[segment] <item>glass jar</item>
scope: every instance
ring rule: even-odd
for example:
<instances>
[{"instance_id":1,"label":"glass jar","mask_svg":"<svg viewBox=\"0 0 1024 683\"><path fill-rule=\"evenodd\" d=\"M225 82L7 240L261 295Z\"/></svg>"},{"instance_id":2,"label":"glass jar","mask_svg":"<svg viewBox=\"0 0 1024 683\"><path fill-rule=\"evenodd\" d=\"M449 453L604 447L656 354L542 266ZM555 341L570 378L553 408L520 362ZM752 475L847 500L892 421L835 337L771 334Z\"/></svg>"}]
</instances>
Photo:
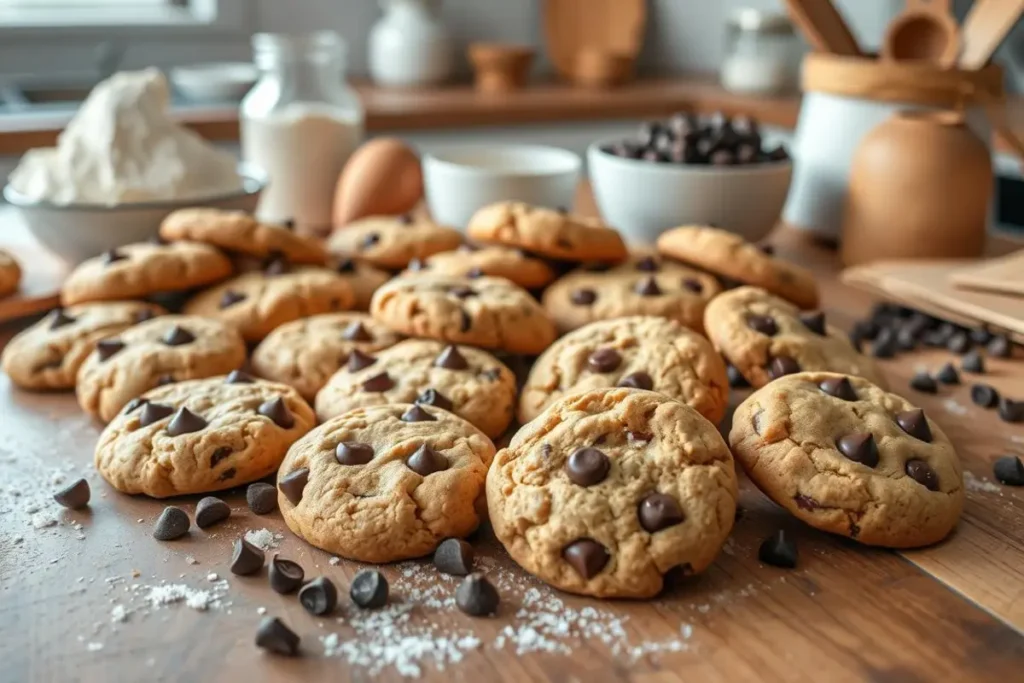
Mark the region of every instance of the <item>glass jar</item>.
<instances>
[{"instance_id":1,"label":"glass jar","mask_svg":"<svg viewBox=\"0 0 1024 683\"><path fill-rule=\"evenodd\" d=\"M784 15L767 13L754 9L747 8L738 10L730 18L727 24L725 57L723 61L720 76L723 87L733 92L745 94L776 95L795 90L798 80L803 47L790 20Z\"/></svg>"},{"instance_id":2,"label":"glass jar","mask_svg":"<svg viewBox=\"0 0 1024 683\"><path fill-rule=\"evenodd\" d=\"M240 118L242 155L244 161L263 168L270 182L261 195L257 214L262 221L291 222L305 231L324 233L330 230L335 184L346 162L362 139L364 114L359 97L344 79L344 41L332 30L301 35L256 34L252 40L256 65L261 71L261 78L241 103Z\"/></svg>"}]
</instances>

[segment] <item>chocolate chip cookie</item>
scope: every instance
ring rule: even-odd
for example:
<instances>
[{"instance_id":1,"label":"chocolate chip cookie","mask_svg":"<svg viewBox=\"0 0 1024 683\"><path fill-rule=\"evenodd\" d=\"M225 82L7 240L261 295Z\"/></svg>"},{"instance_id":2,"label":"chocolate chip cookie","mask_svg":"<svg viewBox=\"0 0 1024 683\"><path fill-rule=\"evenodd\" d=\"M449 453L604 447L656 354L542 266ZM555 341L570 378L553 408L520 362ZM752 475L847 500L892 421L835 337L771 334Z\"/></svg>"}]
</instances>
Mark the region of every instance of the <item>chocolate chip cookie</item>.
<instances>
[{"instance_id":1,"label":"chocolate chip cookie","mask_svg":"<svg viewBox=\"0 0 1024 683\"><path fill-rule=\"evenodd\" d=\"M729 439L734 452L753 482L770 498L809 525L871 545L899 548L923 546L939 541L954 529L965 501L961 466L952 444L937 424L906 400L857 377L833 373L805 372L778 379L750 396L736 410Z\"/></svg>"},{"instance_id":2,"label":"chocolate chip cookie","mask_svg":"<svg viewBox=\"0 0 1024 683\"><path fill-rule=\"evenodd\" d=\"M740 236L725 230L703 226L684 226L667 231L660 236L657 242L658 251L664 255L693 265L729 280L762 288L805 309L816 308L819 299L817 283L812 273L801 267L775 257L757 245L748 242Z\"/></svg>"},{"instance_id":3,"label":"chocolate chip cookie","mask_svg":"<svg viewBox=\"0 0 1024 683\"><path fill-rule=\"evenodd\" d=\"M3 249L0 249L0 298L16 292L20 284L22 273L21 269L17 261L11 253Z\"/></svg>"},{"instance_id":4,"label":"chocolate chip cookie","mask_svg":"<svg viewBox=\"0 0 1024 683\"><path fill-rule=\"evenodd\" d=\"M425 218L409 216L377 216L358 220L334 231L327 242L328 251L339 257L347 257L366 262L377 267L395 271L403 269L414 259L422 260L436 253L452 250L462 242L462 235L454 229L439 225Z\"/></svg>"},{"instance_id":5,"label":"chocolate chip cookie","mask_svg":"<svg viewBox=\"0 0 1024 683\"><path fill-rule=\"evenodd\" d=\"M522 428L496 457L487 475L487 500L493 530L514 560L528 571L556 587L569 592L602 597L650 598L662 589L665 573L674 568L697 574L710 565L731 530L736 510L737 482L731 453L715 427L690 407L658 393L614 387L570 396L551 405L540 417Z\"/></svg>"},{"instance_id":6,"label":"chocolate chip cookie","mask_svg":"<svg viewBox=\"0 0 1024 683\"><path fill-rule=\"evenodd\" d=\"M549 263L542 259L534 257L524 251L500 246L488 246L480 247L464 243L458 249L433 255L424 261L410 264L410 271L428 272L433 274L474 278L484 275L505 278L526 289L539 289L544 287L555 279L556 273Z\"/></svg>"},{"instance_id":7,"label":"chocolate chip cookie","mask_svg":"<svg viewBox=\"0 0 1024 683\"><path fill-rule=\"evenodd\" d=\"M431 340L407 340L372 355L360 354L350 356L347 365L334 374L316 397L316 411L321 422L359 407L397 403L437 407L453 413L472 423L489 437L495 438L503 433L512 420L516 393L515 375L488 352L466 347L458 347ZM419 418L429 419L429 414L418 411Z\"/></svg>"},{"instance_id":8,"label":"chocolate chip cookie","mask_svg":"<svg viewBox=\"0 0 1024 683\"><path fill-rule=\"evenodd\" d=\"M706 305L722 288L713 276L650 254L636 253L626 263L610 268L592 265L575 270L558 280L545 291L542 300L543 305L562 333L584 326L591 322L635 315L658 316L678 321L696 331L703 331L703 316Z\"/></svg>"},{"instance_id":9,"label":"chocolate chip cookie","mask_svg":"<svg viewBox=\"0 0 1024 683\"><path fill-rule=\"evenodd\" d=\"M64 306L87 302L146 298L154 294L183 291L211 284L232 275L233 267L229 258L215 248L208 245L191 242L175 242L170 244L142 243L124 245L81 263L68 275L61 292L61 299Z\"/></svg>"},{"instance_id":10,"label":"chocolate chip cookie","mask_svg":"<svg viewBox=\"0 0 1024 683\"><path fill-rule=\"evenodd\" d=\"M548 258L576 262L594 261L616 263L625 260L628 255L626 246L618 232L595 219L518 202L505 201L482 208L472 217L467 228L468 237L481 243L496 244L525 250Z\"/></svg>"},{"instance_id":11,"label":"chocolate chip cookie","mask_svg":"<svg viewBox=\"0 0 1024 683\"><path fill-rule=\"evenodd\" d=\"M463 537L475 530L482 518L477 505L482 501L486 472L495 452L492 442L478 430L456 415L432 406L386 405L360 408L327 421L298 441L289 451L278 473L279 506L288 528L309 543L337 555L359 561L380 563L420 557L433 552L443 539ZM411 419L422 412L434 419Z\"/></svg>"},{"instance_id":12,"label":"chocolate chip cookie","mask_svg":"<svg viewBox=\"0 0 1024 683\"><path fill-rule=\"evenodd\" d=\"M2 361L3 368L15 384L23 388L37 390L54 390L74 388L78 370L101 339L117 334L140 322L160 315L165 311L156 305L140 302L99 302L56 309L39 321L12 338L3 350Z\"/></svg>"},{"instance_id":13,"label":"chocolate chip cookie","mask_svg":"<svg viewBox=\"0 0 1024 683\"><path fill-rule=\"evenodd\" d=\"M705 313L705 329L714 346L754 387L760 387L778 377L803 371L830 371L861 376L878 385L886 386L884 378L872 359L860 354L841 331L827 324L825 315L822 311L802 312L790 303L756 287L742 287L724 293L712 300Z\"/></svg>"},{"instance_id":14,"label":"chocolate chip cookie","mask_svg":"<svg viewBox=\"0 0 1024 683\"><path fill-rule=\"evenodd\" d=\"M395 330L407 335L524 354L538 354L550 345L556 335L555 327L542 308L525 290L502 278L486 277L470 279L419 273L398 277L379 289L371 301L371 316Z\"/></svg>"},{"instance_id":15,"label":"chocolate chip cookie","mask_svg":"<svg viewBox=\"0 0 1024 683\"><path fill-rule=\"evenodd\" d=\"M314 239L300 235L287 226L262 223L246 212L197 207L177 210L168 215L160 225L160 237L171 242L184 240L205 243L232 252L262 259L278 253L292 263L322 265L326 261L326 249Z\"/></svg>"},{"instance_id":16,"label":"chocolate chip cookie","mask_svg":"<svg viewBox=\"0 0 1024 683\"><path fill-rule=\"evenodd\" d=\"M130 402L107 426L101 435L95 451L95 468L117 490L131 494L144 494L156 498L209 492L238 486L264 477L276 471L290 446L316 425L311 407L291 388L281 384L258 380L238 371L228 376L187 381L155 389Z\"/></svg>"},{"instance_id":17,"label":"chocolate chip cookie","mask_svg":"<svg viewBox=\"0 0 1024 683\"><path fill-rule=\"evenodd\" d=\"M263 271L246 272L197 294L185 304L184 313L221 320L238 330L244 339L249 342L260 341L276 328L288 322L312 315L347 310L353 306L355 299L352 289L345 277L329 269L312 266L290 266L281 261L271 261Z\"/></svg>"},{"instance_id":18,"label":"chocolate chip cookie","mask_svg":"<svg viewBox=\"0 0 1024 683\"><path fill-rule=\"evenodd\" d=\"M76 381L76 391L79 404L85 412L105 422L111 421L128 402L155 387L180 381L221 375L239 367L246 361L246 349L243 340L233 328L220 321L194 316L169 315L148 320L126 330L119 335L100 340L79 369Z\"/></svg>"},{"instance_id":19,"label":"chocolate chip cookie","mask_svg":"<svg viewBox=\"0 0 1024 683\"><path fill-rule=\"evenodd\" d=\"M535 418L550 405L567 394L618 386L656 391L687 404L716 425L723 418L728 402L728 381L725 364L706 339L677 322L655 317L628 317L589 324L559 339L539 357L533 366L520 397L518 415L520 422L525 423Z\"/></svg>"},{"instance_id":20,"label":"chocolate chip cookie","mask_svg":"<svg viewBox=\"0 0 1024 683\"><path fill-rule=\"evenodd\" d=\"M305 398L311 402L330 377L348 362L351 353L356 350L363 354L370 354L393 345L402 337L363 313L344 312L318 315L289 322L273 330L252 353L251 368L259 376L292 386Z\"/></svg>"},{"instance_id":21,"label":"chocolate chip cookie","mask_svg":"<svg viewBox=\"0 0 1024 683\"><path fill-rule=\"evenodd\" d=\"M361 311L368 310L373 293L391 278L391 274L368 264L349 258L333 259L329 267L341 276L349 285L353 292L354 298L353 309Z\"/></svg>"}]
</instances>

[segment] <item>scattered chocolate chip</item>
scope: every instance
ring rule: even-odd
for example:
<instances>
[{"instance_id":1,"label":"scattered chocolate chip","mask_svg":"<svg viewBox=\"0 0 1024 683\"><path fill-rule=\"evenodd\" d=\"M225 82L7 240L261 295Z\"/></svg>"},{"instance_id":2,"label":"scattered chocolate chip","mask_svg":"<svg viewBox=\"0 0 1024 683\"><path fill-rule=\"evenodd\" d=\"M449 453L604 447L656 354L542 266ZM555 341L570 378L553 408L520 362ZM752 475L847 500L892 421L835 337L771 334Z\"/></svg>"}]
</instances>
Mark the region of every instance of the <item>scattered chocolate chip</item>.
<instances>
[{"instance_id":1,"label":"scattered chocolate chip","mask_svg":"<svg viewBox=\"0 0 1024 683\"><path fill-rule=\"evenodd\" d=\"M415 402L416 404L433 406L449 412L453 411L453 402L435 389L429 388L418 396ZM428 414L428 420L432 421L436 419Z\"/></svg>"},{"instance_id":2,"label":"scattered chocolate chip","mask_svg":"<svg viewBox=\"0 0 1024 683\"><path fill-rule=\"evenodd\" d=\"M781 568L796 568L798 561L798 552L796 544L788 538L784 531L780 529L763 541L759 548L758 557L762 563Z\"/></svg>"},{"instance_id":3,"label":"scattered chocolate chip","mask_svg":"<svg viewBox=\"0 0 1024 683\"><path fill-rule=\"evenodd\" d=\"M343 258L336 263L335 267L335 271L340 274L350 274L356 272L356 264L354 260L350 258Z\"/></svg>"},{"instance_id":4,"label":"scattered chocolate chip","mask_svg":"<svg viewBox=\"0 0 1024 683\"><path fill-rule=\"evenodd\" d=\"M967 333L963 332L957 332L950 337L947 343L947 349L953 353L960 355L967 353L972 348L973 344Z\"/></svg>"},{"instance_id":5,"label":"scattered chocolate chip","mask_svg":"<svg viewBox=\"0 0 1024 683\"><path fill-rule=\"evenodd\" d=\"M572 453L566 463L566 469L567 475L572 482L580 486L587 487L595 485L605 480L610 470L611 462L605 453L595 448L581 448Z\"/></svg>"},{"instance_id":6,"label":"scattered chocolate chip","mask_svg":"<svg viewBox=\"0 0 1024 683\"><path fill-rule=\"evenodd\" d=\"M241 370L233 370L226 376L225 381L226 384L246 384L253 383L257 380L251 375Z\"/></svg>"},{"instance_id":7,"label":"scattered chocolate chip","mask_svg":"<svg viewBox=\"0 0 1024 683\"><path fill-rule=\"evenodd\" d=\"M1008 337L1003 335L997 335L987 344L986 348L989 355L996 358L1010 358L1012 355L1012 343Z\"/></svg>"},{"instance_id":8,"label":"scattered chocolate chip","mask_svg":"<svg viewBox=\"0 0 1024 683\"><path fill-rule=\"evenodd\" d=\"M155 523L152 533L153 537L161 541L168 541L177 539L183 536L188 532L190 525L190 520L186 512L174 506L166 506Z\"/></svg>"},{"instance_id":9,"label":"scattered chocolate chip","mask_svg":"<svg viewBox=\"0 0 1024 683\"><path fill-rule=\"evenodd\" d=\"M873 357L883 359L893 358L896 354L898 347L895 334L887 328L883 328L878 334L873 342L871 350Z\"/></svg>"},{"instance_id":10,"label":"scattered chocolate chip","mask_svg":"<svg viewBox=\"0 0 1024 683\"><path fill-rule=\"evenodd\" d=\"M698 294L702 293L704 289L703 283L691 278L684 278L681 283L683 288L693 293Z\"/></svg>"},{"instance_id":11,"label":"scattered chocolate chip","mask_svg":"<svg viewBox=\"0 0 1024 683\"><path fill-rule=\"evenodd\" d=\"M139 415L139 427L145 427L155 423L173 414L176 410L173 406L145 401L142 409Z\"/></svg>"},{"instance_id":12,"label":"scattered chocolate chip","mask_svg":"<svg viewBox=\"0 0 1024 683\"><path fill-rule=\"evenodd\" d=\"M304 489L308 482L310 472L308 468L299 468L281 478L278 483L278 488L293 505L298 505L302 499Z\"/></svg>"},{"instance_id":13,"label":"scattered chocolate chip","mask_svg":"<svg viewBox=\"0 0 1024 683\"><path fill-rule=\"evenodd\" d=\"M895 339L895 344L900 351L907 352L912 351L917 348L918 341L913 331L905 327L903 327L897 331Z\"/></svg>"},{"instance_id":14,"label":"scattered chocolate chip","mask_svg":"<svg viewBox=\"0 0 1024 683\"><path fill-rule=\"evenodd\" d=\"M659 265L656 259L651 256L645 256L638 260L635 265L636 270L644 272L657 272L659 269Z\"/></svg>"},{"instance_id":15,"label":"scattered chocolate chip","mask_svg":"<svg viewBox=\"0 0 1024 683\"><path fill-rule=\"evenodd\" d=\"M939 486L938 477L930 465L922 460L915 459L907 461L905 468L906 474L920 484L933 491L938 490Z\"/></svg>"},{"instance_id":16,"label":"scattered chocolate chip","mask_svg":"<svg viewBox=\"0 0 1024 683\"><path fill-rule=\"evenodd\" d=\"M74 509L79 509L87 506L90 500L91 494L89 483L83 478L81 478L70 485L56 492L53 497L56 502L65 508Z\"/></svg>"},{"instance_id":17,"label":"scattered chocolate chip","mask_svg":"<svg viewBox=\"0 0 1024 683\"><path fill-rule=\"evenodd\" d=\"M451 575L464 576L472 572L474 557L474 552L472 546L464 540L456 538L447 538L439 545L434 554L433 561L436 568L442 573Z\"/></svg>"},{"instance_id":18,"label":"scattered chocolate chip","mask_svg":"<svg viewBox=\"0 0 1024 683\"><path fill-rule=\"evenodd\" d=\"M986 345L991 341L994 335L986 327L980 327L970 330L970 336L973 343L980 345Z\"/></svg>"},{"instance_id":19,"label":"scattered chocolate chip","mask_svg":"<svg viewBox=\"0 0 1024 683\"><path fill-rule=\"evenodd\" d=\"M587 306L592 305L597 299L597 295L595 291L591 289L578 289L571 293L571 302L576 305Z\"/></svg>"},{"instance_id":20,"label":"scattered chocolate chip","mask_svg":"<svg viewBox=\"0 0 1024 683\"><path fill-rule=\"evenodd\" d=\"M597 541L587 538L581 538L567 545L562 551L562 558L573 567L582 578L589 579L600 573L607 564L610 558L608 551Z\"/></svg>"},{"instance_id":21,"label":"scattered chocolate chip","mask_svg":"<svg viewBox=\"0 0 1024 683\"><path fill-rule=\"evenodd\" d=\"M362 383L362 390L373 393L381 393L389 390L394 387L394 383L387 372L384 371L369 378Z\"/></svg>"},{"instance_id":22,"label":"scattered chocolate chip","mask_svg":"<svg viewBox=\"0 0 1024 683\"><path fill-rule=\"evenodd\" d=\"M445 470L449 467L449 463L447 459L427 444L423 444L412 454L406 460L406 464L411 470L424 477L428 476L434 473Z\"/></svg>"},{"instance_id":23,"label":"scattered chocolate chip","mask_svg":"<svg viewBox=\"0 0 1024 683\"><path fill-rule=\"evenodd\" d=\"M227 503L216 497L208 496L201 499L197 504L195 512L195 524L201 529L207 528L227 519L231 514L231 508Z\"/></svg>"},{"instance_id":24,"label":"scattered chocolate chip","mask_svg":"<svg viewBox=\"0 0 1024 683\"><path fill-rule=\"evenodd\" d=\"M337 604L337 590L333 582L325 576L314 579L303 586L299 592L299 600L304 609L311 614L319 616L327 614L334 610Z\"/></svg>"},{"instance_id":25,"label":"scattered chocolate chip","mask_svg":"<svg viewBox=\"0 0 1024 683\"><path fill-rule=\"evenodd\" d=\"M999 400L998 409L998 415L1004 422L1013 423L1024 422L1024 401L1018 401L1003 397Z\"/></svg>"},{"instance_id":26,"label":"scattered chocolate chip","mask_svg":"<svg viewBox=\"0 0 1024 683\"><path fill-rule=\"evenodd\" d=\"M638 516L641 526L650 533L654 533L663 529L680 524L684 521L684 515L681 507L676 499L668 495L654 492L643 499L638 508Z\"/></svg>"},{"instance_id":27,"label":"scattered chocolate chip","mask_svg":"<svg viewBox=\"0 0 1024 683\"><path fill-rule=\"evenodd\" d=\"M778 332L778 327L774 318L766 315L749 315L747 318L747 325L752 329L767 336L775 336Z\"/></svg>"},{"instance_id":28,"label":"scattered chocolate chip","mask_svg":"<svg viewBox=\"0 0 1024 683\"><path fill-rule=\"evenodd\" d=\"M768 373L771 379L777 379L783 376L798 373L802 370L796 360L786 356L779 356L772 359L768 368Z\"/></svg>"},{"instance_id":29,"label":"scattered chocolate chip","mask_svg":"<svg viewBox=\"0 0 1024 683\"><path fill-rule=\"evenodd\" d=\"M952 363L947 363L936 373L935 378L941 383L949 385L956 385L960 384L960 377L958 372Z\"/></svg>"},{"instance_id":30,"label":"scattered chocolate chip","mask_svg":"<svg viewBox=\"0 0 1024 683\"><path fill-rule=\"evenodd\" d=\"M74 323L76 319L73 317L66 314L63 308L55 308L50 317L49 329L54 330L67 325Z\"/></svg>"},{"instance_id":31,"label":"scattered chocolate chip","mask_svg":"<svg viewBox=\"0 0 1024 683\"><path fill-rule=\"evenodd\" d=\"M836 445L839 451L850 460L860 463L872 468L877 467L879 460L879 452L873 435L869 433L860 433L842 436L837 440Z\"/></svg>"},{"instance_id":32,"label":"scattered chocolate chip","mask_svg":"<svg viewBox=\"0 0 1024 683\"><path fill-rule=\"evenodd\" d=\"M653 276L643 279L634 286L634 292L642 296L658 296L662 294L662 291L658 285L656 280Z\"/></svg>"},{"instance_id":33,"label":"scattered chocolate chip","mask_svg":"<svg viewBox=\"0 0 1024 683\"><path fill-rule=\"evenodd\" d=\"M120 351L125 348L125 344L121 341L117 339L105 339L99 341L96 345L96 351L100 361L106 361Z\"/></svg>"},{"instance_id":34,"label":"scattered chocolate chip","mask_svg":"<svg viewBox=\"0 0 1024 683\"><path fill-rule=\"evenodd\" d=\"M801 323L811 331L820 336L826 336L826 320L824 312L820 311L815 312L801 313L799 316Z\"/></svg>"},{"instance_id":35,"label":"scattered chocolate chip","mask_svg":"<svg viewBox=\"0 0 1024 683\"><path fill-rule=\"evenodd\" d=\"M195 336L187 329L175 324L162 338L163 343L169 346L178 346L188 344L195 340Z\"/></svg>"},{"instance_id":36,"label":"scattered chocolate chip","mask_svg":"<svg viewBox=\"0 0 1024 683\"><path fill-rule=\"evenodd\" d=\"M247 503L251 511L257 515L263 515L268 514L277 509L277 492L274 486L262 482L258 482L249 485L246 492L246 497Z\"/></svg>"},{"instance_id":37,"label":"scattered chocolate chip","mask_svg":"<svg viewBox=\"0 0 1024 683\"><path fill-rule=\"evenodd\" d=\"M356 372L368 367L376 362L376 358L360 351L354 348L350 354L347 361L346 367L349 372Z\"/></svg>"},{"instance_id":38,"label":"scattered chocolate chip","mask_svg":"<svg viewBox=\"0 0 1024 683\"><path fill-rule=\"evenodd\" d=\"M478 617L492 615L496 613L500 600L498 592L482 573L473 573L466 577L457 589L455 596L457 606L463 612L469 615Z\"/></svg>"},{"instance_id":39,"label":"scattered chocolate chip","mask_svg":"<svg viewBox=\"0 0 1024 683\"><path fill-rule=\"evenodd\" d=\"M219 304L219 308L223 310L230 307L235 304L245 300L248 297L245 294L228 289L222 295Z\"/></svg>"},{"instance_id":40,"label":"scattered chocolate chip","mask_svg":"<svg viewBox=\"0 0 1024 683\"><path fill-rule=\"evenodd\" d=\"M1018 456L1005 456L997 459L993 466L993 472L996 480L1006 485L1013 486L1024 486L1024 464Z\"/></svg>"},{"instance_id":41,"label":"scattered chocolate chip","mask_svg":"<svg viewBox=\"0 0 1024 683\"><path fill-rule=\"evenodd\" d=\"M437 367L454 370L463 370L469 367L468 361L465 358L458 350L456 346L450 345L445 347L433 363Z\"/></svg>"},{"instance_id":42,"label":"scattered chocolate chip","mask_svg":"<svg viewBox=\"0 0 1024 683\"><path fill-rule=\"evenodd\" d=\"M932 376L925 372L918 372L911 378L909 385L914 390L924 393L935 394L938 390L938 385L936 381Z\"/></svg>"},{"instance_id":43,"label":"scattered chocolate chip","mask_svg":"<svg viewBox=\"0 0 1024 683\"><path fill-rule=\"evenodd\" d=\"M304 579L304 570L299 564L293 561L279 558L279 554L275 554L269 566L268 573L269 584L274 591L280 594L292 593L300 587Z\"/></svg>"},{"instance_id":44,"label":"scattered chocolate chip","mask_svg":"<svg viewBox=\"0 0 1024 683\"><path fill-rule=\"evenodd\" d=\"M365 569L357 573L351 582L349 594L354 604L363 609L374 609L382 607L387 603L389 592L389 585L383 574L377 570Z\"/></svg>"},{"instance_id":45,"label":"scattered chocolate chip","mask_svg":"<svg viewBox=\"0 0 1024 683\"><path fill-rule=\"evenodd\" d=\"M624 376L618 383L618 387L633 388L647 390L651 390L654 384L653 380L649 374L644 372L636 372Z\"/></svg>"},{"instance_id":46,"label":"scattered chocolate chip","mask_svg":"<svg viewBox=\"0 0 1024 683\"><path fill-rule=\"evenodd\" d=\"M102 254L102 263L107 266L119 261L128 259L129 257L116 249L110 249Z\"/></svg>"},{"instance_id":47,"label":"scattered chocolate chip","mask_svg":"<svg viewBox=\"0 0 1024 683\"><path fill-rule=\"evenodd\" d=\"M1000 400L1000 395L993 387L983 384L974 384L971 389L971 398L972 402L979 406L986 408L992 408L997 406Z\"/></svg>"},{"instance_id":48,"label":"scattered chocolate chip","mask_svg":"<svg viewBox=\"0 0 1024 683\"><path fill-rule=\"evenodd\" d=\"M373 341L373 337L361 321L356 320L350 323L345 329L342 334L343 339L351 341L362 341L366 342Z\"/></svg>"},{"instance_id":49,"label":"scattered chocolate chip","mask_svg":"<svg viewBox=\"0 0 1024 683\"><path fill-rule=\"evenodd\" d=\"M904 432L922 441L930 443L933 438L927 419L922 409L914 409L898 413L895 417L896 422Z\"/></svg>"},{"instance_id":50,"label":"scattered chocolate chip","mask_svg":"<svg viewBox=\"0 0 1024 683\"><path fill-rule=\"evenodd\" d=\"M457 285L449 289L449 293L459 299L465 299L477 295L476 291L470 287L463 285Z\"/></svg>"},{"instance_id":51,"label":"scattered chocolate chip","mask_svg":"<svg viewBox=\"0 0 1024 683\"><path fill-rule=\"evenodd\" d=\"M282 397L278 396L265 402L258 407L257 413L270 419L274 424L283 429L291 429L295 423L294 417Z\"/></svg>"},{"instance_id":52,"label":"scattered chocolate chip","mask_svg":"<svg viewBox=\"0 0 1024 683\"><path fill-rule=\"evenodd\" d=\"M975 374L984 374L986 370L984 359L977 350L973 350L963 357L961 364L961 369L965 372Z\"/></svg>"},{"instance_id":53,"label":"scattered chocolate chip","mask_svg":"<svg viewBox=\"0 0 1024 683\"><path fill-rule=\"evenodd\" d=\"M735 388L746 388L750 386L749 382L746 379L734 365L728 363L727 368L727 375L730 387Z\"/></svg>"},{"instance_id":54,"label":"scattered chocolate chip","mask_svg":"<svg viewBox=\"0 0 1024 683\"><path fill-rule=\"evenodd\" d=\"M825 393L834 397L847 401L854 401L858 400L857 394L848 378L844 376L842 377L835 377L826 379L819 383L819 388Z\"/></svg>"},{"instance_id":55,"label":"scattered chocolate chip","mask_svg":"<svg viewBox=\"0 0 1024 683\"><path fill-rule=\"evenodd\" d=\"M235 539L233 547L233 552L229 567L231 572L237 575L250 575L259 571L263 566L265 558L263 550L243 538Z\"/></svg>"},{"instance_id":56,"label":"scattered chocolate chip","mask_svg":"<svg viewBox=\"0 0 1024 683\"><path fill-rule=\"evenodd\" d=\"M607 348L602 348L596 350L589 355L587 360L587 364L590 370L597 373L609 373L614 371L620 366L622 359L620 354L613 349Z\"/></svg>"},{"instance_id":57,"label":"scattered chocolate chip","mask_svg":"<svg viewBox=\"0 0 1024 683\"><path fill-rule=\"evenodd\" d=\"M260 622L255 639L256 646L271 653L287 656L294 656L298 654L300 638L279 619L275 617L266 617Z\"/></svg>"},{"instance_id":58,"label":"scattered chocolate chip","mask_svg":"<svg viewBox=\"0 0 1024 683\"><path fill-rule=\"evenodd\" d=\"M438 419L425 410L419 405L413 405L403 413L400 419L404 422L410 423L421 422L432 422Z\"/></svg>"},{"instance_id":59,"label":"scattered chocolate chip","mask_svg":"<svg viewBox=\"0 0 1024 683\"><path fill-rule=\"evenodd\" d=\"M189 410L188 408L183 406L179 408L167 426L167 434L173 437L196 432L206 428L208 424L205 419Z\"/></svg>"}]
</instances>

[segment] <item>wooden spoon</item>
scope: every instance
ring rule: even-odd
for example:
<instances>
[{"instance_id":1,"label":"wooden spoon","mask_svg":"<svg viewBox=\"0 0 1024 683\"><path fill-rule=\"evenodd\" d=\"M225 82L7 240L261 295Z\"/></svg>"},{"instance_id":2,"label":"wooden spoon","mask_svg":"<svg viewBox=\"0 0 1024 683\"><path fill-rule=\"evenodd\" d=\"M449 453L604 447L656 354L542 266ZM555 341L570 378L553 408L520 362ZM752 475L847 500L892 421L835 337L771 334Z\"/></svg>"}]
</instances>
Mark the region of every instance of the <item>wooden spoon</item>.
<instances>
[{"instance_id":1,"label":"wooden spoon","mask_svg":"<svg viewBox=\"0 0 1024 683\"><path fill-rule=\"evenodd\" d=\"M963 50L959 59L959 67L966 70L977 70L986 65L1024 11L1024 0L976 0L966 17L963 29Z\"/></svg>"},{"instance_id":2,"label":"wooden spoon","mask_svg":"<svg viewBox=\"0 0 1024 683\"><path fill-rule=\"evenodd\" d=\"M944 68L952 67L956 62L961 46L960 29L949 9L951 0L906 0L905 10L889 25L883 44L882 55L887 59L902 61L927 61Z\"/></svg>"},{"instance_id":3,"label":"wooden spoon","mask_svg":"<svg viewBox=\"0 0 1024 683\"><path fill-rule=\"evenodd\" d=\"M800 29L805 38L816 51L849 56L861 56L862 52L857 42L841 14L830 0L785 0L790 17Z\"/></svg>"}]
</instances>

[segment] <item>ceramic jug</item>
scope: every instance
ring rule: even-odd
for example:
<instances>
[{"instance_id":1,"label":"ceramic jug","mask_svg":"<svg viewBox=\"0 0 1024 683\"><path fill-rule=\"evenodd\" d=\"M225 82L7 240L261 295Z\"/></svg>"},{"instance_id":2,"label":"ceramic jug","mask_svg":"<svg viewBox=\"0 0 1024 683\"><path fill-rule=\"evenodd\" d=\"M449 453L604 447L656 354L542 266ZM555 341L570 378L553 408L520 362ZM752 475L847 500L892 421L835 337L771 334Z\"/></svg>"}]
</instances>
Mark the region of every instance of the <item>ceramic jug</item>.
<instances>
[{"instance_id":1,"label":"ceramic jug","mask_svg":"<svg viewBox=\"0 0 1024 683\"><path fill-rule=\"evenodd\" d=\"M453 49L447 29L439 18L440 0L380 0L384 15L372 28L369 37L369 69L375 84L386 86L421 86L439 83L449 78L453 65Z\"/></svg>"}]
</instances>

